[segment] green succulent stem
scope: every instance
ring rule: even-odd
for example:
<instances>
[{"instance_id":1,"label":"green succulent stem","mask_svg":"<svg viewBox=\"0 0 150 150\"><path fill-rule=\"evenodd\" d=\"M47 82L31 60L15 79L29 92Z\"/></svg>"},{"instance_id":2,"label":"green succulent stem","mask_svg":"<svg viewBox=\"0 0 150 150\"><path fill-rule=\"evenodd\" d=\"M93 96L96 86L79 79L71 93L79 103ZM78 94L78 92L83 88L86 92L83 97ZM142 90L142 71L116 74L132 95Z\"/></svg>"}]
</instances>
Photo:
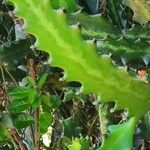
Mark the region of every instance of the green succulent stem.
<instances>
[{"instance_id":1,"label":"green succulent stem","mask_svg":"<svg viewBox=\"0 0 150 150\"><path fill-rule=\"evenodd\" d=\"M62 68L65 70L66 76L65 76L67 81L78 81L82 83L82 87L83 93L88 93L92 92L100 95L102 102L115 101L116 103L116 109L124 109L128 110L130 119L125 123L111 127L111 132L108 136L105 143L102 147L102 149L107 150L109 144L115 141L112 149L120 150L121 149L131 149L132 145L132 141L133 131L138 119L140 119L150 108L150 85L138 80L126 73L116 67L112 65L112 60L109 58L105 58L97 54L94 44L89 42L83 42L79 32L73 28L69 28L66 21L67 17L62 11L53 11L51 4L49 0L24 0L23 2L19 0L10 0L15 3L17 7L17 15L24 18L27 24L26 32L35 35L38 41L37 47L49 53L52 61L51 64ZM114 47L112 41L112 45L108 44L107 46L111 48L116 49L121 46ZM39 135L38 124L38 118L36 115L37 119L37 132ZM121 142L124 138L128 138L127 142ZM103 19L100 24L103 25ZM105 46L106 43L109 43L109 41L102 45ZM123 50L127 49L123 46ZM102 46L99 50L103 50ZM119 145L120 142L119 148L115 148ZM113 36L111 40L114 40Z\"/></svg>"}]
</instances>

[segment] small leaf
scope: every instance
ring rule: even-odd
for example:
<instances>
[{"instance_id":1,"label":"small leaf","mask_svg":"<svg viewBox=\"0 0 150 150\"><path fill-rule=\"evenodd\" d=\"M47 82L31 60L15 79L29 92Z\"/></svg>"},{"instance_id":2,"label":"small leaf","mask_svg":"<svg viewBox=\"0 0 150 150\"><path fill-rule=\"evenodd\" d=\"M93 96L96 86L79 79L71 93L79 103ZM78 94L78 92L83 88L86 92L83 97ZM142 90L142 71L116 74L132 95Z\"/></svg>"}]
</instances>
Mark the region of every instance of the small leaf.
<instances>
[{"instance_id":1,"label":"small leaf","mask_svg":"<svg viewBox=\"0 0 150 150\"><path fill-rule=\"evenodd\" d=\"M35 109L41 105L41 97L37 97L39 98L36 98L32 104L32 108Z\"/></svg>"},{"instance_id":2,"label":"small leaf","mask_svg":"<svg viewBox=\"0 0 150 150\"><path fill-rule=\"evenodd\" d=\"M42 87L45 83L48 76L48 74L44 73L46 74L43 74L40 78L38 82L38 87Z\"/></svg>"},{"instance_id":3,"label":"small leaf","mask_svg":"<svg viewBox=\"0 0 150 150\"><path fill-rule=\"evenodd\" d=\"M90 144L88 139L82 137L79 142L80 142L82 150L90 150Z\"/></svg>"},{"instance_id":4,"label":"small leaf","mask_svg":"<svg viewBox=\"0 0 150 150\"><path fill-rule=\"evenodd\" d=\"M52 115L48 112L43 112L40 117L40 130L42 134L43 132L43 134L47 132L48 127L52 124L52 119L53 121Z\"/></svg>"},{"instance_id":5,"label":"small leaf","mask_svg":"<svg viewBox=\"0 0 150 150\"><path fill-rule=\"evenodd\" d=\"M88 96L83 94L82 95L81 93L80 98L82 102L86 102L88 100Z\"/></svg>"},{"instance_id":6,"label":"small leaf","mask_svg":"<svg viewBox=\"0 0 150 150\"><path fill-rule=\"evenodd\" d=\"M11 118L9 114L10 113L2 113L1 116L1 120L5 127L8 128L12 128L13 127L13 123Z\"/></svg>"},{"instance_id":7,"label":"small leaf","mask_svg":"<svg viewBox=\"0 0 150 150\"><path fill-rule=\"evenodd\" d=\"M33 78L29 76L26 77L26 78L29 84L33 86L34 87L35 86L35 82Z\"/></svg>"},{"instance_id":8,"label":"small leaf","mask_svg":"<svg viewBox=\"0 0 150 150\"><path fill-rule=\"evenodd\" d=\"M28 99L29 103L33 103L35 100L37 96L37 91L35 89L31 89L29 95L28 94Z\"/></svg>"},{"instance_id":9,"label":"small leaf","mask_svg":"<svg viewBox=\"0 0 150 150\"><path fill-rule=\"evenodd\" d=\"M79 141L80 140L74 139L76 140L73 140L71 145L68 146L68 149L71 150L81 150L81 145Z\"/></svg>"},{"instance_id":10,"label":"small leaf","mask_svg":"<svg viewBox=\"0 0 150 150\"><path fill-rule=\"evenodd\" d=\"M69 92L65 92L64 102L65 101L66 102L71 100L77 98L77 94L76 96L75 93L71 91L67 91Z\"/></svg>"},{"instance_id":11,"label":"small leaf","mask_svg":"<svg viewBox=\"0 0 150 150\"><path fill-rule=\"evenodd\" d=\"M33 123L34 122L34 118L30 115L25 113L23 113L15 115L14 120L14 126L18 129L26 128L27 127Z\"/></svg>"},{"instance_id":12,"label":"small leaf","mask_svg":"<svg viewBox=\"0 0 150 150\"><path fill-rule=\"evenodd\" d=\"M8 108L10 112L15 113L19 113L25 110L30 107L31 104L30 103L25 100L27 99L23 100L14 100L9 104Z\"/></svg>"},{"instance_id":13,"label":"small leaf","mask_svg":"<svg viewBox=\"0 0 150 150\"><path fill-rule=\"evenodd\" d=\"M7 139L8 141L8 136L9 138L7 131L7 130L0 122L0 144L3 144Z\"/></svg>"},{"instance_id":14,"label":"small leaf","mask_svg":"<svg viewBox=\"0 0 150 150\"><path fill-rule=\"evenodd\" d=\"M16 87L12 89L11 89L9 93L10 96L14 99L20 99L27 98L29 94L31 91L30 90L32 89L25 87Z\"/></svg>"},{"instance_id":15,"label":"small leaf","mask_svg":"<svg viewBox=\"0 0 150 150\"><path fill-rule=\"evenodd\" d=\"M47 94L45 95L41 95L40 97L41 101L45 102L43 103L45 104L50 107L51 107L50 96L51 95Z\"/></svg>"},{"instance_id":16,"label":"small leaf","mask_svg":"<svg viewBox=\"0 0 150 150\"><path fill-rule=\"evenodd\" d=\"M111 132L109 133L107 138L102 145L102 147L98 150L130 150L132 147L132 138L134 133L134 129L136 124L136 120L135 118L131 118L128 122L121 124L117 125L113 125L109 126L108 130Z\"/></svg>"},{"instance_id":17,"label":"small leaf","mask_svg":"<svg viewBox=\"0 0 150 150\"><path fill-rule=\"evenodd\" d=\"M57 108L61 105L61 101L60 97L56 96L57 95L52 95L50 98L51 107L55 109L56 108Z\"/></svg>"}]
</instances>

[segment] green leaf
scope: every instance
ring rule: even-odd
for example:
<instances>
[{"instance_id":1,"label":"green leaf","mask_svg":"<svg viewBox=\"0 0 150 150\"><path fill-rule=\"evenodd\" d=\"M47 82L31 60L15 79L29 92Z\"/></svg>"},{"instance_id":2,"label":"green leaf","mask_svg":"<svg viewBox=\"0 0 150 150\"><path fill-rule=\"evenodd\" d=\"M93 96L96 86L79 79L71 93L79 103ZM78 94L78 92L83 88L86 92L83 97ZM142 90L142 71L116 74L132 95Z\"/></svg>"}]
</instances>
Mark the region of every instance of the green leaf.
<instances>
[{"instance_id":1,"label":"green leaf","mask_svg":"<svg viewBox=\"0 0 150 150\"><path fill-rule=\"evenodd\" d=\"M79 137L81 132L82 132L83 127L82 124L83 122L81 120L82 117L86 117L82 114L80 113L83 113L79 110L80 111L75 114L74 118L72 117L70 117L65 119L64 118L62 122L64 130L64 136L66 136L70 138L73 137Z\"/></svg>"},{"instance_id":2,"label":"green leaf","mask_svg":"<svg viewBox=\"0 0 150 150\"><path fill-rule=\"evenodd\" d=\"M66 137L70 137L70 139L73 134L74 130L73 122L72 119L73 121L72 117L70 117L68 118L63 120L64 134Z\"/></svg>"},{"instance_id":3,"label":"green leaf","mask_svg":"<svg viewBox=\"0 0 150 150\"><path fill-rule=\"evenodd\" d=\"M9 91L9 96L13 97L11 98L18 100L16 99L20 99L27 98L28 97L30 92L31 92L31 89L26 87L16 87L12 89Z\"/></svg>"},{"instance_id":4,"label":"green leaf","mask_svg":"<svg viewBox=\"0 0 150 150\"><path fill-rule=\"evenodd\" d=\"M29 76L26 77L26 78L29 84L33 86L34 87L35 86L35 82L33 78Z\"/></svg>"},{"instance_id":5,"label":"green leaf","mask_svg":"<svg viewBox=\"0 0 150 150\"><path fill-rule=\"evenodd\" d=\"M28 102L32 104L36 99L38 95L37 91L35 90L37 89L30 89L30 93L28 95Z\"/></svg>"},{"instance_id":6,"label":"green leaf","mask_svg":"<svg viewBox=\"0 0 150 150\"><path fill-rule=\"evenodd\" d=\"M68 145L68 149L71 150L81 150L81 145L79 141L80 140L74 139L76 140L73 140L71 145Z\"/></svg>"},{"instance_id":7,"label":"green leaf","mask_svg":"<svg viewBox=\"0 0 150 150\"><path fill-rule=\"evenodd\" d=\"M49 126L52 124L53 118L50 112L43 112L40 117L40 130L42 134L46 133Z\"/></svg>"},{"instance_id":8,"label":"green leaf","mask_svg":"<svg viewBox=\"0 0 150 150\"><path fill-rule=\"evenodd\" d=\"M41 96L36 98L35 98L32 104L32 108L35 109L41 105Z\"/></svg>"},{"instance_id":9,"label":"green leaf","mask_svg":"<svg viewBox=\"0 0 150 150\"><path fill-rule=\"evenodd\" d=\"M51 107L50 96L51 95L47 94L45 95L41 95L40 98L43 103L44 101L44 105L45 104L50 107Z\"/></svg>"},{"instance_id":10,"label":"green leaf","mask_svg":"<svg viewBox=\"0 0 150 150\"><path fill-rule=\"evenodd\" d=\"M89 140L88 140L85 138L81 137L79 141L81 145L81 149L84 150L90 150L90 144Z\"/></svg>"},{"instance_id":11,"label":"green leaf","mask_svg":"<svg viewBox=\"0 0 150 150\"><path fill-rule=\"evenodd\" d=\"M138 22L141 23L143 23L147 21L150 21L150 5L148 1L142 0L123 0L122 4L123 2L123 4L128 6L129 7L134 11L134 15L133 19Z\"/></svg>"},{"instance_id":12,"label":"green leaf","mask_svg":"<svg viewBox=\"0 0 150 150\"><path fill-rule=\"evenodd\" d=\"M11 117L9 113L2 113L1 115L1 119L0 119L3 124L6 128L12 128L13 126L13 122Z\"/></svg>"},{"instance_id":13,"label":"green leaf","mask_svg":"<svg viewBox=\"0 0 150 150\"><path fill-rule=\"evenodd\" d=\"M6 65L4 70L5 78L9 79L8 80L12 79L8 73L8 72L17 80L21 80L26 76L26 72L25 71L18 68L18 66L24 66L26 63L26 59L28 56L33 54L33 52L30 48L31 45L29 41L27 40L21 40L17 42L11 42L9 48L8 45L7 47L5 43L0 45L0 59L2 63ZM0 75L0 81L2 78L0 73Z\"/></svg>"},{"instance_id":14,"label":"green leaf","mask_svg":"<svg viewBox=\"0 0 150 150\"><path fill-rule=\"evenodd\" d=\"M42 87L45 83L47 79L48 75L48 74L45 73L44 75L43 73L38 82L38 87Z\"/></svg>"},{"instance_id":15,"label":"green leaf","mask_svg":"<svg viewBox=\"0 0 150 150\"><path fill-rule=\"evenodd\" d=\"M66 93L65 91L64 101L66 102L74 99L77 98L77 94L76 96L75 93L72 91L67 91Z\"/></svg>"},{"instance_id":16,"label":"green leaf","mask_svg":"<svg viewBox=\"0 0 150 150\"><path fill-rule=\"evenodd\" d=\"M25 113L21 113L14 116L14 119L13 123L14 121L14 126L18 129L20 129L25 128L32 124L34 122L34 118L30 115Z\"/></svg>"},{"instance_id":17,"label":"green leaf","mask_svg":"<svg viewBox=\"0 0 150 150\"><path fill-rule=\"evenodd\" d=\"M26 101L26 103L30 103L30 104L34 102L35 98L37 97L37 93L36 89L32 88L24 87L16 87L12 89L11 89L9 93L9 96L11 96L14 102L14 100L22 101Z\"/></svg>"},{"instance_id":18,"label":"green leaf","mask_svg":"<svg viewBox=\"0 0 150 150\"><path fill-rule=\"evenodd\" d=\"M59 97L55 95L51 95L50 98L50 103L51 107L55 109L56 108L57 108L61 105L61 101L60 97Z\"/></svg>"},{"instance_id":19,"label":"green leaf","mask_svg":"<svg viewBox=\"0 0 150 150\"><path fill-rule=\"evenodd\" d=\"M134 118L130 118L130 120L129 120L125 123L117 125L112 125L108 127L108 129L110 132L108 135L107 139L103 144L101 148L98 150L131 150L132 146L132 141L134 130L136 123L136 119Z\"/></svg>"},{"instance_id":20,"label":"green leaf","mask_svg":"<svg viewBox=\"0 0 150 150\"><path fill-rule=\"evenodd\" d=\"M8 107L9 111L13 113L19 113L27 109L32 105L25 99L26 100L14 100L11 102L10 103Z\"/></svg>"},{"instance_id":21,"label":"green leaf","mask_svg":"<svg viewBox=\"0 0 150 150\"><path fill-rule=\"evenodd\" d=\"M5 141L6 143L6 139L7 141L9 137L7 131L7 130L1 123L0 121L0 134L1 132L0 139L0 146L2 143L3 145Z\"/></svg>"}]
</instances>

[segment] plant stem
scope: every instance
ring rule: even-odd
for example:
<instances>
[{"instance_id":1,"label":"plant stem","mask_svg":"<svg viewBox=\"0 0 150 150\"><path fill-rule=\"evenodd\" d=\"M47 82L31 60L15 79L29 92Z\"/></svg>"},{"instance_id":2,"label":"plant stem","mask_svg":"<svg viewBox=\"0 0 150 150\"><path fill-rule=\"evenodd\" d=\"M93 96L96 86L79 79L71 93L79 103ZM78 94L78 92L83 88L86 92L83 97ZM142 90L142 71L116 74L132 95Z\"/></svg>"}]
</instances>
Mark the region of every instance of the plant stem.
<instances>
[{"instance_id":1,"label":"plant stem","mask_svg":"<svg viewBox=\"0 0 150 150\"><path fill-rule=\"evenodd\" d=\"M34 136L34 140L35 150L40 150L40 126L39 128L40 124L39 122L40 116L40 107L39 107L37 108L36 109L34 114L35 118L35 125ZM36 75L35 64L33 59L29 59L29 72L34 81L36 80Z\"/></svg>"},{"instance_id":2,"label":"plant stem","mask_svg":"<svg viewBox=\"0 0 150 150\"><path fill-rule=\"evenodd\" d=\"M14 82L17 86L18 85L17 81L15 79L11 74L5 66L4 68L5 70Z\"/></svg>"},{"instance_id":3,"label":"plant stem","mask_svg":"<svg viewBox=\"0 0 150 150\"><path fill-rule=\"evenodd\" d=\"M98 107L99 111L99 115L100 127L101 139L101 143L103 143L105 139L106 131L106 127L107 129L106 124L106 119L107 121L105 114L106 116L105 112L106 114L106 110L105 105L104 107L100 105L102 104L99 104L99 109Z\"/></svg>"},{"instance_id":4,"label":"plant stem","mask_svg":"<svg viewBox=\"0 0 150 150\"><path fill-rule=\"evenodd\" d=\"M11 136L12 136L14 141L18 144L19 148L19 150L26 150L26 147L24 143L23 144L23 139L21 138L19 134L15 128L11 128L10 131Z\"/></svg>"},{"instance_id":5,"label":"plant stem","mask_svg":"<svg viewBox=\"0 0 150 150\"><path fill-rule=\"evenodd\" d=\"M39 150L40 148L40 129L39 125L41 124L39 124L40 114L40 110L38 107L35 112L35 150Z\"/></svg>"},{"instance_id":6,"label":"plant stem","mask_svg":"<svg viewBox=\"0 0 150 150\"><path fill-rule=\"evenodd\" d=\"M6 97L7 93L7 87L5 78L3 68L0 64L1 75L2 74L3 83L5 91L5 97L4 106L7 107L7 106L9 102L9 100L8 102Z\"/></svg>"}]
</instances>

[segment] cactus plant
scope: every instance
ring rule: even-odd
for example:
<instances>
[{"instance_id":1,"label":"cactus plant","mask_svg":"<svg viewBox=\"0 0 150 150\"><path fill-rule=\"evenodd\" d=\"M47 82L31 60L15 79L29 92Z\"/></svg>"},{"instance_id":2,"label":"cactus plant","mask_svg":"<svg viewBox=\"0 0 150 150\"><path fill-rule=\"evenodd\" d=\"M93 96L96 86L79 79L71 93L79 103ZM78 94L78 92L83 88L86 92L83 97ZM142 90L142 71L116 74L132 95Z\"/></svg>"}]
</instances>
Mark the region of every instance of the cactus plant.
<instances>
[{"instance_id":1,"label":"cactus plant","mask_svg":"<svg viewBox=\"0 0 150 150\"><path fill-rule=\"evenodd\" d=\"M150 93L149 95L150 86L142 81L138 81L124 72L117 69L117 67L112 65L111 60L98 55L95 48L95 43L89 43L83 42L79 32L73 28L69 28L66 21L68 17L65 15L63 9L58 10L54 12L50 3L48 0L42 0L44 1L36 0L24 0L24 2L17 0L10 0L16 4L17 10L17 15L21 17L26 20L27 26L25 32L33 34L37 39L36 43L38 48L43 50L49 53L51 57L51 65L62 67L66 73L65 78L69 81L78 81L82 83L82 92L87 93L92 92L100 95L100 102L116 101L116 109L126 109L129 114L128 116L129 118L127 122L119 125L110 126L109 130L111 132L106 140L102 145L101 149L107 150L108 149L131 149L132 143L132 138L133 132L137 122L142 116L146 112L150 109L149 105ZM86 24L82 27L85 28L84 36L87 35L90 37L95 33L99 39L107 35L109 35L106 40L100 41L99 50L101 51L105 48L110 50L114 54L119 52L118 57L123 50L123 56L126 56L137 53L135 50L138 44L139 53L138 57L142 55L143 56L148 53L148 49L143 46L145 39L142 43L136 44L130 47L130 44L136 39L126 40L125 39L116 41L116 36L119 37L127 33L123 33L119 28L116 34L113 30L110 34L108 29L110 26L110 24L106 22L101 17L99 22L97 18L93 19L99 23L105 28L98 29L99 33L98 34L97 30L91 32L89 27L86 28ZM128 140L125 142L121 142L125 136ZM113 143L112 148L108 147ZM115 29L115 27L112 27L112 30Z\"/></svg>"}]
</instances>

